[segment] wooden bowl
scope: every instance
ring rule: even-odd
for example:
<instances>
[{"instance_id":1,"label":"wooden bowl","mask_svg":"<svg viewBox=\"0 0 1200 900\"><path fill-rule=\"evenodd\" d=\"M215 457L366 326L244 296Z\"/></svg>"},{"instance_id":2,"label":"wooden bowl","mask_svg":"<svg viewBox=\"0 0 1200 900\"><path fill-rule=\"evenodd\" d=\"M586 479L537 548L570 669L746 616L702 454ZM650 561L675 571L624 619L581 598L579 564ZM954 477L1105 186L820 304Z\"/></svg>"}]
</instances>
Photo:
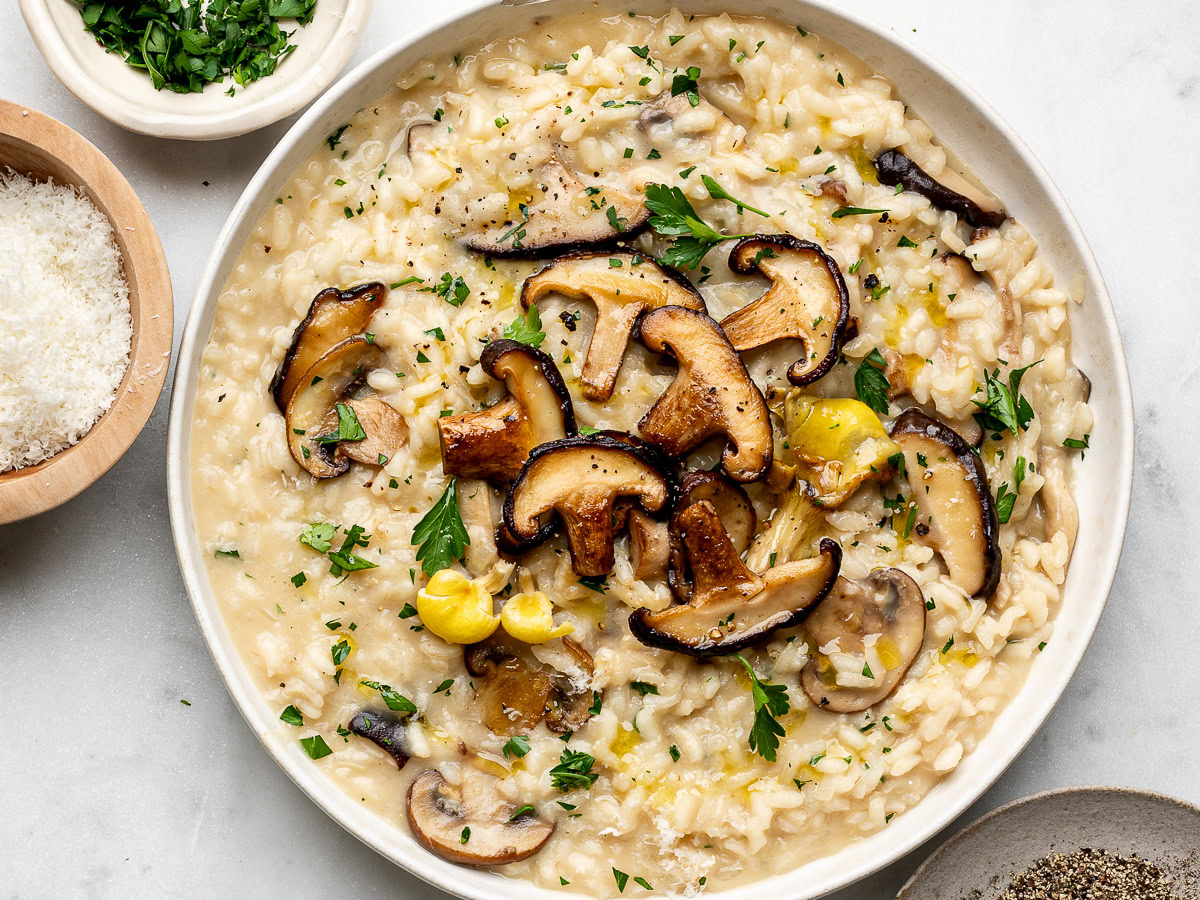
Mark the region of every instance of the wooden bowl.
<instances>
[{"instance_id":1,"label":"wooden bowl","mask_svg":"<svg viewBox=\"0 0 1200 900\"><path fill-rule=\"evenodd\" d=\"M169 366L173 334L172 290L167 264L159 239L136 193L114 165L91 143L59 121L29 108L0 99L0 171L8 167L35 180L77 185L112 223L128 286L133 326L130 363L110 408L76 444L35 465L0 474L0 524L16 521L56 507L85 490L118 461L144 427L162 389Z\"/></svg>"}]
</instances>

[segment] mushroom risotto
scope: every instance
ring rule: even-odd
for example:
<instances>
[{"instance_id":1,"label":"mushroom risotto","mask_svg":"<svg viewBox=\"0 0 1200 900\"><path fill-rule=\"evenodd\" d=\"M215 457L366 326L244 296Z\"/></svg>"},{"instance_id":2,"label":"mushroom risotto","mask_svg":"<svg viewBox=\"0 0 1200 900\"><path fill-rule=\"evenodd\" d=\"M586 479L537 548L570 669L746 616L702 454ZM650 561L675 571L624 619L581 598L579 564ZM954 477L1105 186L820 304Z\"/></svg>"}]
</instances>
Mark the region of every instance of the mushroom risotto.
<instances>
[{"instance_id":1,"label":"mushroom risotto","mask_svg":"<svg viewBox=\"0 0 1200 900\"><path fill-rule=\"evenodd\" d=\"M1071 364L1067 304L1030 233L956 161L878 72L805 28L759 18L696 17L548 18L533 32L421 63L317 146L260 219L221 296L202 366L191 441L195 518L227 625L278 724L350 796L442 858L590 897L652 891L692 896L789 870L898 823L983 737L1050 637L1078 521L1070 483L1091 426L1086 377Z\"/></svg>"}]
</instances>

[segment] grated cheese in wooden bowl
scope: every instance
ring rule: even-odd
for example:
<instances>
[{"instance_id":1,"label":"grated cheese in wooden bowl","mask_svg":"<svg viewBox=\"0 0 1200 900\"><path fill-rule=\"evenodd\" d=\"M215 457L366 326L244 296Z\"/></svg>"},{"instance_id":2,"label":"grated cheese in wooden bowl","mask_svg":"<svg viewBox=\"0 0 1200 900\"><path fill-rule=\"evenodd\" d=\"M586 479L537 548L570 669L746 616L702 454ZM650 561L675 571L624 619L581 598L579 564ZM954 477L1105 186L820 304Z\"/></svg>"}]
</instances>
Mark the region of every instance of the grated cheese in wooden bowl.
<instances>
[{"instance_id":1,"label":"grated cheese in wooden bowl","mask_svg":"<svg viewBox=\"0 0 1200 900\"><path fill-rule=\"evenodd\" d=\"M121 258L109 219L80 191L69 185L36 182L10 170L0 172L0 311L0 473L37 464L79 441L112 404L129 362L133 325Z\"/></svg>"}]
</instances>

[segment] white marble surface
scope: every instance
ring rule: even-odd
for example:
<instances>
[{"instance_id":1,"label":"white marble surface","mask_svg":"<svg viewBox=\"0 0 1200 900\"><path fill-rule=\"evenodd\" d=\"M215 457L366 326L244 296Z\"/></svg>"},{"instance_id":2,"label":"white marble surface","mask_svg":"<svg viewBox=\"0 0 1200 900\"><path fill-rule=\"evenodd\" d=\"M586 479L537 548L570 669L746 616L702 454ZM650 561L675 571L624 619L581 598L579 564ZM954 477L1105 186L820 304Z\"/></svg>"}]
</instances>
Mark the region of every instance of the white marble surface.
<instances>
[{"instance_id":1,"label":"white marble surface","mask_svg":"<svg viewBox=\"0 0 1200 900\"><path fill-rule=\"evenodd\" d=\"M124 459L86 494L51 513L0 530L0 727L0 897L441 897L348 836L304 797L267 756L232 704L201 640L177 570L166 514L165 463L166 394L149 425ZM1153 788L1200 803L1196 754L1200 681L1192 661L1200 644L1200 596L1191 563L1200 489L1192 454L1200 443L1200 309L1194 217L1200 194L1200 77L1200 7L1171 0L1144 0L1135 6L1072 0L1011 0L1005 3L918 0L905 4L849 0L844 4L903 32L969 80L1023 135L1064 191L1100 259L1123 330L1137 405L1137 455L1133 510L1121 570L1101 627L1069 690L1030 747L962 821L1015 797L1062 785L1097 783ZM242 138L210 144L159 141L122 132L74 99L50 74L25 31L13 0L0 0L0 96L42 109L77 129L109 154L138 190L159 230L172 268L179 333L209 247L242 187L288 122ZM460 5L379 0L356 62L405 31ZM839 900L875 900L892 895L937 840L871 879L836 895Z\"/></svg>"}]
</instances>

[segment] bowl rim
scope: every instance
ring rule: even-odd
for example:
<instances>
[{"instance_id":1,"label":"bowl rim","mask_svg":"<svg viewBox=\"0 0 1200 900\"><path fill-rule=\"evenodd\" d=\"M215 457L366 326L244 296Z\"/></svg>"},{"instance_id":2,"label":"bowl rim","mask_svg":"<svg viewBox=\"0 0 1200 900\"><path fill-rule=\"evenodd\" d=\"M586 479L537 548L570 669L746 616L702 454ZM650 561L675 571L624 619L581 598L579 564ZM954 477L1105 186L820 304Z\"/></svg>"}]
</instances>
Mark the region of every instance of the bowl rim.
<instances>
[{"instance_id":1,"label":"bowl rim","mask_svg":"<svg viewBox=\"0 0 1200 900\"><path fill-rule=\"evenodd\" d=\"M1152 801L1158 804L1177 807L1200 816L1200 806L1180 798L1160 792L1142 788L1107 785L1079 785L1049 789L1018 798L991 810L964 826L935 849L912 874L897 894L896 900L911 900L908 893L920 885L927 871L931 870L944 858L953 853L958 846L975 832L997 819L1019 809L1059 797L1073 795L1108 795L1122 797L1136 797Z\"/></svg>"},{"instance_id":2,"label":"bowl rim","mask_svg":"<svg viewBox=\"0 0 1200 900\"><path fill-rule=\"evenodd\" d=\"M277 89L266 95L219 113L181 113L169 116L140 110L136 105L108 89L83 69L51 19L48 0L17 0L20 11L37 49L53 73L74 96L110 121L132 132L155 137L188 140L216 140L238 136L267 126L298 111L319 95L335 80L358 46L370 16L374 0L348 0L333 37L310 66L291 70L285 66L269 77L282 79L271 84Z\"/></svg>"},{"instance_id":3,"label":"bowl rim","mask_svg":"<svg viewBox=\"0 0 1200 900\"><path fill-rule=\"evenodd\" d=\"M190 406L207 325L223 285L216 283L226 256L241 249L229 246L243 218L259 210L260 199L297 143L317 137L317 126L381 68L410 49L464 29L476 16L495 10L530 6L556 13L559 0L472 0L463 8L388 44L358 65L321 98L286 133L252 178L225 223L207 264L185 328L172 394L168 444L168 484L172 529L185 585L210 652L239 710L272 758L312 801L346 830L395 864L445 892L462 898L563 898L564 893L457 866L427 854L407 835L390 836L377 817L342 801L340 790L296 749L282 745L239 656L222 645L225 628L219 612L204 592L209 589L192 517L189 463ZM1066 201L1024 141L972 87L907 38L867 18L840 8L835 0L778 0L754 15L777 17L778 7L825 17L883 43L931 73L972 106L1029 170L1046 199L1063 220L1064 240L1076 250L1089 287L1089 314L1099 317L1119 421L1106 504L1107 540L1088 576L1091 605L1075 626L1070 650L1058 652L1041 696L1027 698L1022 721L1005 736L1004 750L981 764L970 787L947 794L945 778L921 802L927 805L936 791L942 805L920 825L896 831L877 858L803 880L795 876L819 861L720 893L726 900L756 900L766 888L799 899L817 897L860 880L912 851L954 821L999 778L1044 723L1079 664L1100 619L1116 574L1127 524L1133 477L1133 404L1128 371L1114 311L1097 262ZM659 15L677 4L660 0L638 13ZM722 5L716 0L701 0L690 5L705 14ZM883 831L865 839L874 842Z\"/></svg>"},{"instance_id":4,"label":"bowl rim","mask_svg":"<svg viewBox=\"0 0 1200 900\"><path fill-rule=\"evenodd\" d=\"M79 494L106 473L132 444L149 420L165 382L173 343L173 293L167 261L155 229L136 192L113 163L99 149L67 125L28 106L0 99L0 134L23 143L68 170L110 222L125 265L133 322L129 363L110 407L75 444L37 464L0 474L0 525L15 521L55 508Z\"/></svg>"}]
</instances>

